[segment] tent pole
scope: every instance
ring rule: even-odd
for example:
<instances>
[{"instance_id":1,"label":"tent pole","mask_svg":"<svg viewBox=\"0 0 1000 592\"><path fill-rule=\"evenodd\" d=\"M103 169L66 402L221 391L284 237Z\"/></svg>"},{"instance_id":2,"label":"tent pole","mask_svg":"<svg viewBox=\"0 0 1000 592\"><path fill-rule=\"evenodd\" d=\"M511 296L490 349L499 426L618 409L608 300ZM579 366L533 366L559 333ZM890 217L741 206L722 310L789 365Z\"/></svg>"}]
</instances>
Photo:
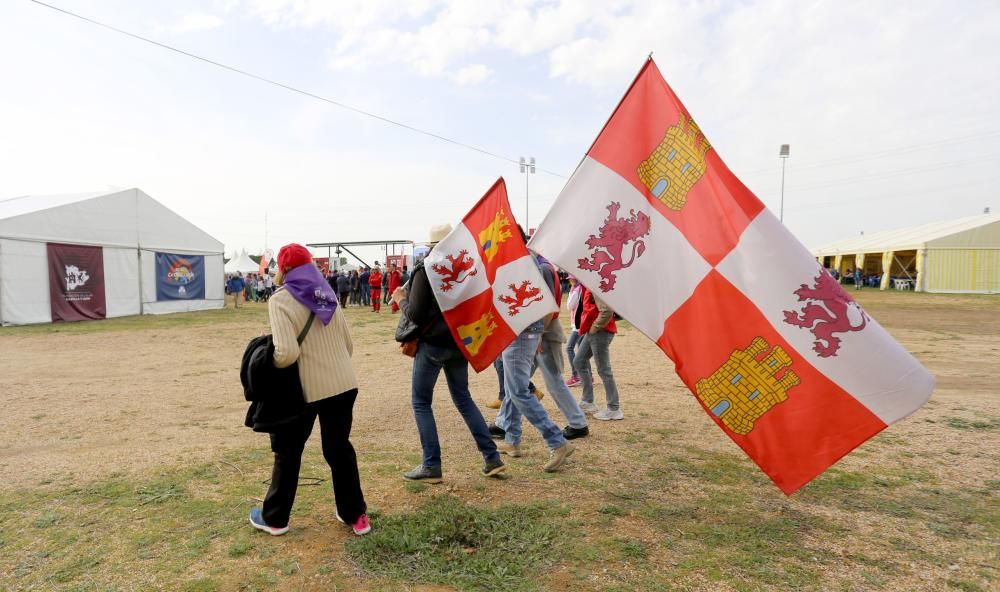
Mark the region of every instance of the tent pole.
<instances>
[{"instance_id":1,"label":"tent pole","mask_svg":"<svg viewBox=\"0 0 1000 592\"><path fill-rule=\"evenodd\" d=\"M142 270L141 247L137 249L137 255L138 265L137 263L138 273L139 298L140 304L140 315L144 315L144 300L143 291Z\"/></svg>"}]
</instances>

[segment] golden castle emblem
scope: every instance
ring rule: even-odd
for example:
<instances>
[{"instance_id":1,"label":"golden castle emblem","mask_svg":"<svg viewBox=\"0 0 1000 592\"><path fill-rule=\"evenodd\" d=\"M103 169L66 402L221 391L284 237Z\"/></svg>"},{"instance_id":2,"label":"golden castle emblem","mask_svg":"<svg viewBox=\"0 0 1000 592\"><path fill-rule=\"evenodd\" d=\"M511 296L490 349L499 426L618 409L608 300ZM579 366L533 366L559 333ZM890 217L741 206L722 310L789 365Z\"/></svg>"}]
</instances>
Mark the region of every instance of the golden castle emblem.
<instances>
[{"instance_id":1,"label":"golden castle emblem","mask_svg":"<svg viewBox=\"0 0 1000 592\"><path fill-rule=\"evenodd\" d=\"M470 324L458 326L457 331L463 345L473 356L478 355L480 349L487 339L498 327L494 320L492 312L486 312L477 320Z\"/></svg>"},{"instance_id":2,"label":"golden castle emblem","mask_svg":"<svg viewBox=\"0 0 1000 592\"><path fill-rule=\"evenodd\" d=\"M681 210L686 203L687 195L690 190L706 170L705 156L711 147L707 139L693 120L681 113L677 124L668 128L662 141L648 158L640 163L637 171L640 179L649 189L655 197L670 209Z\"/></svg>"},{"instance_id":3,"label":"golden castle emblem","mask_svg":"<svg viewBox=\"0 0 1000 592\"><path fill-rule=\"evenodd\" d=\"M786 370L780 378L776 378L776 373L792 364L792 360L780 346L775 346L759 360L770 347L765 339L757 336L746 349L734 351L727 362L707 378L699 380L696 385L697 396L713 414L717 417L734 433L745 435L752 430L756 421L774 406L788 399L788 390L800 384L800 378L790 369Z\"/></svg>"}]
</instances>

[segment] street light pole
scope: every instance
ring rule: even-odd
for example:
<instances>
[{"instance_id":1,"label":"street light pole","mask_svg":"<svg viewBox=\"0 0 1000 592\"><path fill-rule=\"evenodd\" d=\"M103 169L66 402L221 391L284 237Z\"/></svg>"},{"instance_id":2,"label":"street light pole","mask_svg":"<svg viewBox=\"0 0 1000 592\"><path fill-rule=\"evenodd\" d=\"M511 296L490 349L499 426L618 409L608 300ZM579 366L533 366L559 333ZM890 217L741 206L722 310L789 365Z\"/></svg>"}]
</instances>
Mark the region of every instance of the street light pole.
<instances>
[{"instance_id":1,"label":"street light pole","mask_svg":"<svg viewBox=\"0 0 1000 592\"><path fill-rule=\"evenodd\" d=\"M535 158L531 157L526 161L525 157L520 157L519 166L520 172L525 174L526 183L525 204L525 232L530 233L529 214L529 175L534 174L536 169L535 162Z\"/></svg>"},{"instance_id":2,"label":"street light pole","mask_svg":"<svg viewBox=\"0 0 1000 592\"><path fill-rule=\"evenodd\" d=\"M785 172L785 165L790 153L790 144L781 144L779 151L779 156L782 161L781 197L779 217L779 221L783 222L783 210L784 194Z\"/></svg>"}]
</instances>

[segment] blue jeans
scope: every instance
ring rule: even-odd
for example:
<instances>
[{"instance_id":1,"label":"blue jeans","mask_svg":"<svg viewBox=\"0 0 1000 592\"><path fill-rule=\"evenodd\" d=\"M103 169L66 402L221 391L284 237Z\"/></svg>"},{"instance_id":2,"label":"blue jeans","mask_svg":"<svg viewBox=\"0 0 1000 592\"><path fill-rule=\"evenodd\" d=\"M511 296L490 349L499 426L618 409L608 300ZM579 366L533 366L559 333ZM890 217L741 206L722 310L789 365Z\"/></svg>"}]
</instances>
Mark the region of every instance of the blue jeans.
<instances>
[{"instance_id":1,"label":"blue jeans","mask_svg":"<svg viewBox=\"0 0 1000 592\"><path fill-rule=\"evenodd\" d=\"M606 393L607 408L614 411L619 409L619 395L611 368L609 347L616 334L602 330L595 334L587 334L583 336L579 343L574 362L575 367L582 383L583 392L581 398L581 402L594 404L594 396L592 374L590 363L591 356L596 360L597 372L603 382Z\"/></svg>"},{"instance_id":2,"label":"blue jeans","mask_svg":"<svg viewBox=\"0 0 1000 592\"><path fill-rule=\"evenodd\" d=\"M360 289L361 305L367 306L371 304L370 299L370 286L366 283L362 283Z\"/></svg>"},{"instance_id":3,"label":"blue jeans","mask_svg":"<svg viewBox=\"0 0 1000 592\"><path fill-rule=\"evenodd\" d=\"M502 353L506 395L500 415L505 418L506 441L516 445L520 444L522 434L521 419L522 415L538 429L549 448L554 449L562 446L567 442L561 430L550 418L542 405L529 390L529 385L535 354L541 338L540 326L538 330L525 330Z\"/></svg>"},{"instance_id":4,"label":"blue jeans","mask_svg":"<svg viewBox=\"0 0 1000 592\"><path fill-rule=\"evenodd\" d=\"M585 415L564 381L563 374L563 362L562 351L558 342L544 342L542 352L536 354L536 365L540 369L547 388L558 408L567 420L570 427L580 429L587 427L588 423Z\"/></svg>"},{"instance_id":5,"label":"blue jeans","mask_svg":"<svg viewBox=\"0 0 1000 592\"><path fill-rule=\"evenodd\" d=\"M572 375L572 377L578 378L578 373L574 365L574 361L576 353L576 347L581 338L577 330L573 330L566 344L566 351Z\"/></svg>"},{"instance_id":6,"label":"blue jeans","mask_svg":"<svg viewBox=\"0 0 1000 592\"><path fill-rule=\"evenodd\" d=\"M468 363L459 350L420 342L413 364L412 377L412 405L423 451L423 466L431 468L441 467L441 452L432 405L433 391L439 374L443 369L454 405L461 414L481 453L487 462L495 462L500 458L496 445L492 440L484 418L472 399L468 386Z\"/></svg>"},{"instance_id":7,"label":"blue jeans","mask_svg":"<svg viewBox=\"0 0 1000 592\"><path fill-rule=\"evenodd\" d=\"M499 386L498 399L502 401L505 399L504 367L503 364L502 357L498 356L494 361L493 365L497 374ZM531 393L535 393L536 389L535 385L529 381L529 390Z\"/></svg>"}]
</instances>

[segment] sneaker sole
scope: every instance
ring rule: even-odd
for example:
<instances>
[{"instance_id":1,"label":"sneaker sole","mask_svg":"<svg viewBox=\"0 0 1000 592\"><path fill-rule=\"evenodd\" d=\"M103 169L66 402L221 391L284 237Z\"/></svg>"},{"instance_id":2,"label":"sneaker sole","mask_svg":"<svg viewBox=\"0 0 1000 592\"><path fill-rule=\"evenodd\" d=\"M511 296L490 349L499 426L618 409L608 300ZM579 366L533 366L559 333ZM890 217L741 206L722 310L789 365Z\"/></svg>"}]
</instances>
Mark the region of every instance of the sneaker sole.
<instances>
[{"instance_id":1,"label":"sneaker sole","mask_svg":"<svg viewBox=\"0 0 1000 592\"><path fill-rule=\"evenodd\" d=\"M502 465L495 468L488 472L482 472L484 477L493 477L502 473L507 469L507 465Z\"/></svg>"},{"instance_id":2,"label":"sneaker sole","mask_svg":"<svg viewBox=\"0 0 1000 592\"><path fill-rule=\"evenodd\" d=\"M509 451L501 449L499 450L500 454L502 454L507 455L513 458L519 458L523 455L521 451Z\"/></svg>"},{"instance_id":3,"label":"sneaker sole","mask_svg":"<svg viewBox=\"0 0 1000 592\"><path fill-rule=\"evenodd\" d=\"M624 416L614 417L599 417L596 415L592 415L593 419L601 421L619 421L624 420Z\"/></svg>"},{"instance_id":4,"label":"sneaker sole","mask_svg":"<svg viewBox=\"0 0 1000 592\"><path fill-rule=\"evenodd\" d=\"M575 453L575 446L559 461L559 463L553 466L546 466L542 469L546 472L555 472L564 464L567 459Z\"/></svg>"},{"instance_id":5,"label":"sneaker sole","mask_svg":"<svg viewBox=\"0 0 1000 592\"><path fill-rule=\"evenodd\" d=\"M250 524L256 529L266 533L273 536L279 536L283 535L287 533L289 529L287 526L283 528L274 528L269 526L256 524L253 520L249 520Z\"/></svg>"},{"instance_id":6,"label":"sneaker sole","mask_svg":"<svg viewBox=\"0 0 1000 592\"><path fill-rule=\"evenodd\" d=\"M443 482L443 478L422 478L416 479L403 476L405 480L413 482L419 482L431 484L439 484Z\"/></svg>"}]
</instances>

